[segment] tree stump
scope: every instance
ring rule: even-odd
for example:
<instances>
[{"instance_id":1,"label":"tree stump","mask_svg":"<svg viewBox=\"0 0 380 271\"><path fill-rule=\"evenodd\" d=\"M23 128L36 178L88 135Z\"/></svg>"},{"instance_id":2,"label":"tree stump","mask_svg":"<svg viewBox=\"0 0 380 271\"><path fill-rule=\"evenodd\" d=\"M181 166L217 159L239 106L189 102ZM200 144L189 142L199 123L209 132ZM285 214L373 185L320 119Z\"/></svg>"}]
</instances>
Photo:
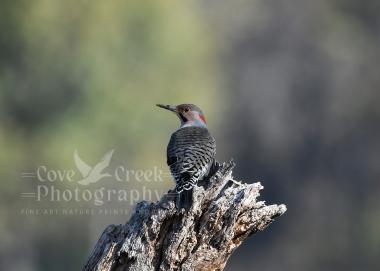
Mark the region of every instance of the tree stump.
<instances>
[{"instance_id":1,"label":"tree stump","mask_svg":"<svg viewBox=\"0 0 380 271\"><path fill-rule=\"evenodd\" d=\"M215 171L195 188L193 194L193 204L187 213L184 209L178 210L175 206L175 192L171 191L164 195L160 201L155 203L149 203L145 201L138 203L129 222L124 225L110 225L105 229L97 243L83 270L112 271L128 270L139 271L162 270L223 270L229 257L243 241L247 237L266 228L275 218L283 214L286 210L286 205L265 205L264 201L256 201L263 186L259 183L245 184L235 181L232 176L232 170L235 164L231 161L221 165L217 163Z\"/></svg>"}]
</instances>

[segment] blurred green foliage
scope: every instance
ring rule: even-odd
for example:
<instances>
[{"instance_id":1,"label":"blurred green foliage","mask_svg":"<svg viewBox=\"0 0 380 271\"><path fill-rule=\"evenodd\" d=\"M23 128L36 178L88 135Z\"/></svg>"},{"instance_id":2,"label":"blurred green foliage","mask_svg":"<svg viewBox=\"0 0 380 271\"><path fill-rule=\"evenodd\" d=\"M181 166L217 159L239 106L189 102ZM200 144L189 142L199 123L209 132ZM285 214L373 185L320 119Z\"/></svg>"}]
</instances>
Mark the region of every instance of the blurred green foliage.
<instances>
[{"instance_id":1,"label":"blurred green foliage","mask_svg":"<svg viewBox=\"0 0 380 271\"><path fill-rule=\"evenodd\" d=\"M375 0L272 1L268 0L154 1L98 1L3 0L0 11L0 270L79 270L101 232L109 223L124 223L129 215L22 215L19 211L24 208L92 208L93 202L50 202L21 198L19 193L34 191L37 182L20 177L21 173L35 171L37 167L43 165L51 169L75 169L74 150L90 165L95 165L108 150L115 149L109 172L119 165L132 169L166 169L165 150L171 132L179 126L175 117L155 107L156 103L174 104L188 102L198 104L206 114L210 129L217 141L217 158L222 161L234 157L237 163L235 178L247 181L261 180L265 187L263 198L269 202L285 203L290 211L269 229L244 243L229 261L226 270L249 270L253 264L257 270L379 270L380 236L379 202L380 96L380 2ZM141 190L145 186L163 193L174 185L168 176L163 182L101 182L91 185L91 190L103 186L119 190ZM121 207L118 201L107 204L106 208L125 208L129 214L134 202ZM55 182L60 189L74 189L77 183Z\"/></svg>"},{"instance_id":2,"label":"blurred green foliage","mask_svg":"<svg viewBox=\"0 0 380 271\"><path fill-rule=\"evenodd\" d=\"M100 230L110 223L124 222L127 217L109 218L100 218L94 229L90 228L91 221L98 218L84 217L25 217L18 214L22 207L53 207L51 203L43 204L20 198L19 193L33 190L34 184L21 179L20 173L33 171L40 165L63 169L75 168L73 161L73 153L76 148L92 164L96 163L107 150L115 148L113 163L126 165L130 168L166 168L164 155L170 132L178 126L178 120L155 107L156 103L169 103L194 102L206 109L217 100L215 81L214 52L210 49L213 41L191 3L176 1L64 1L39 0L35 1L2 1L0 12L0 174L1 183L0 232L0 270L79 270ZM24 255L15 263L11 256L19 253ZM173 184L167 180L162 188L169 189ZM129 188L139 184L122 184ZM54 207L67 203L55 203Z\"/></svg>"}]
</instances>

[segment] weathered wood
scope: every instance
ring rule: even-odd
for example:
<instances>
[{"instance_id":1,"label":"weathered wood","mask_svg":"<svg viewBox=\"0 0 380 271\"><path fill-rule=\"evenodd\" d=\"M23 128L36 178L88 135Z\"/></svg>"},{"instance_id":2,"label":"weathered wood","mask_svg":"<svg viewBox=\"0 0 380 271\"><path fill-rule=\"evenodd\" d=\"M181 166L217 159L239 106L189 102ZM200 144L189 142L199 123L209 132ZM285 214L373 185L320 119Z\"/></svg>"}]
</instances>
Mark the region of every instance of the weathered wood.
<instances>
[{"instance_id":1,"label":"weathered wood","mask_svg":"<svg viewBox=\"0 0 380 271\"><path fill-rule=\"evenodd\" d=\"M139 202L129 222L124 225L111 225L106 228L97 243L83 270L111 271L128 270L138 271L159 270L223 270L230 255L248 236L264 229L272 222L274 218L283 214L286 210L286 205L274 205L266 206L264 201L256 201L260 191L263 187L260 183L248 184L242 184L233 180L232 175L233 161L219 166L213 175L202 184L194 189L194 203L189 212L180 211L175 208L175 192L169 191L158 203Z\"/></svg>"}]
</instances>

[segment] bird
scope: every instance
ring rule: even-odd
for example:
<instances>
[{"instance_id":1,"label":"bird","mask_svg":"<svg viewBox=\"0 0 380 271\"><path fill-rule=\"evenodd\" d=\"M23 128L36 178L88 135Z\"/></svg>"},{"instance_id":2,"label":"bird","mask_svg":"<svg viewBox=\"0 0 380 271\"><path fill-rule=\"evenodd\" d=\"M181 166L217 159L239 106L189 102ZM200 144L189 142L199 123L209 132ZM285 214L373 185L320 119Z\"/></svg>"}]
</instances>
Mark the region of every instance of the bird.
<instances>
[{"instance_id":1,"label":"bird","mask_svg":"<svg viewBox=\"0 0 380 271\"><path fill-rule=\"evenodd\" d=\"M193 204L193 187L201 180L209 174L215 162L216 148L216 144L215 140L211 135L208 130L205 117L201 109L197 106L193 104L182 104L174 106L170 105L157 104L157 106L175 113L180 121L180 127L171 136L167 148L167 165L169 166L171 174L175 181L176 185L175 189L177 195L176 205L178 209L184 208L187 212Z\"/></svg>"}]
</instances>

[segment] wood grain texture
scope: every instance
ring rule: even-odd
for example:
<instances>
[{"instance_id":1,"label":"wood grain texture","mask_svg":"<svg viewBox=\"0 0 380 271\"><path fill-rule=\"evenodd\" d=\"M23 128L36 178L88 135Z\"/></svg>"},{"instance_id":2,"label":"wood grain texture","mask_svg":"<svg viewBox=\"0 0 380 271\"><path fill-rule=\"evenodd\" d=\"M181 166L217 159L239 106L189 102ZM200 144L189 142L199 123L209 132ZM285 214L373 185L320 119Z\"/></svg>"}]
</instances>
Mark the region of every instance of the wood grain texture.
<instances>
[{"instance_id":1,"label":"wood grain texture","mask_svg":"<svg viewBox=\"0 0 380 271\"><path fill-rule=\"evenodd\" d=\"M272 205L266 206L263 201L257 201L259 191L263 188L260 183L244 184L234 181L232 177L233 161L218 166L214 174L194 189L194 202L189 212L178 211L175 206L175 192L171 191L164 195L160 201L155 203L141 202L137 205L128 223L124 225L110 225L105 229L97 243L83 270L111 271L131 270L135 271L162 270L223 270L229 257L248 236L263 230L277 217L283 214L286 210L286 205Z\"/></svg>"}]
</instances>

